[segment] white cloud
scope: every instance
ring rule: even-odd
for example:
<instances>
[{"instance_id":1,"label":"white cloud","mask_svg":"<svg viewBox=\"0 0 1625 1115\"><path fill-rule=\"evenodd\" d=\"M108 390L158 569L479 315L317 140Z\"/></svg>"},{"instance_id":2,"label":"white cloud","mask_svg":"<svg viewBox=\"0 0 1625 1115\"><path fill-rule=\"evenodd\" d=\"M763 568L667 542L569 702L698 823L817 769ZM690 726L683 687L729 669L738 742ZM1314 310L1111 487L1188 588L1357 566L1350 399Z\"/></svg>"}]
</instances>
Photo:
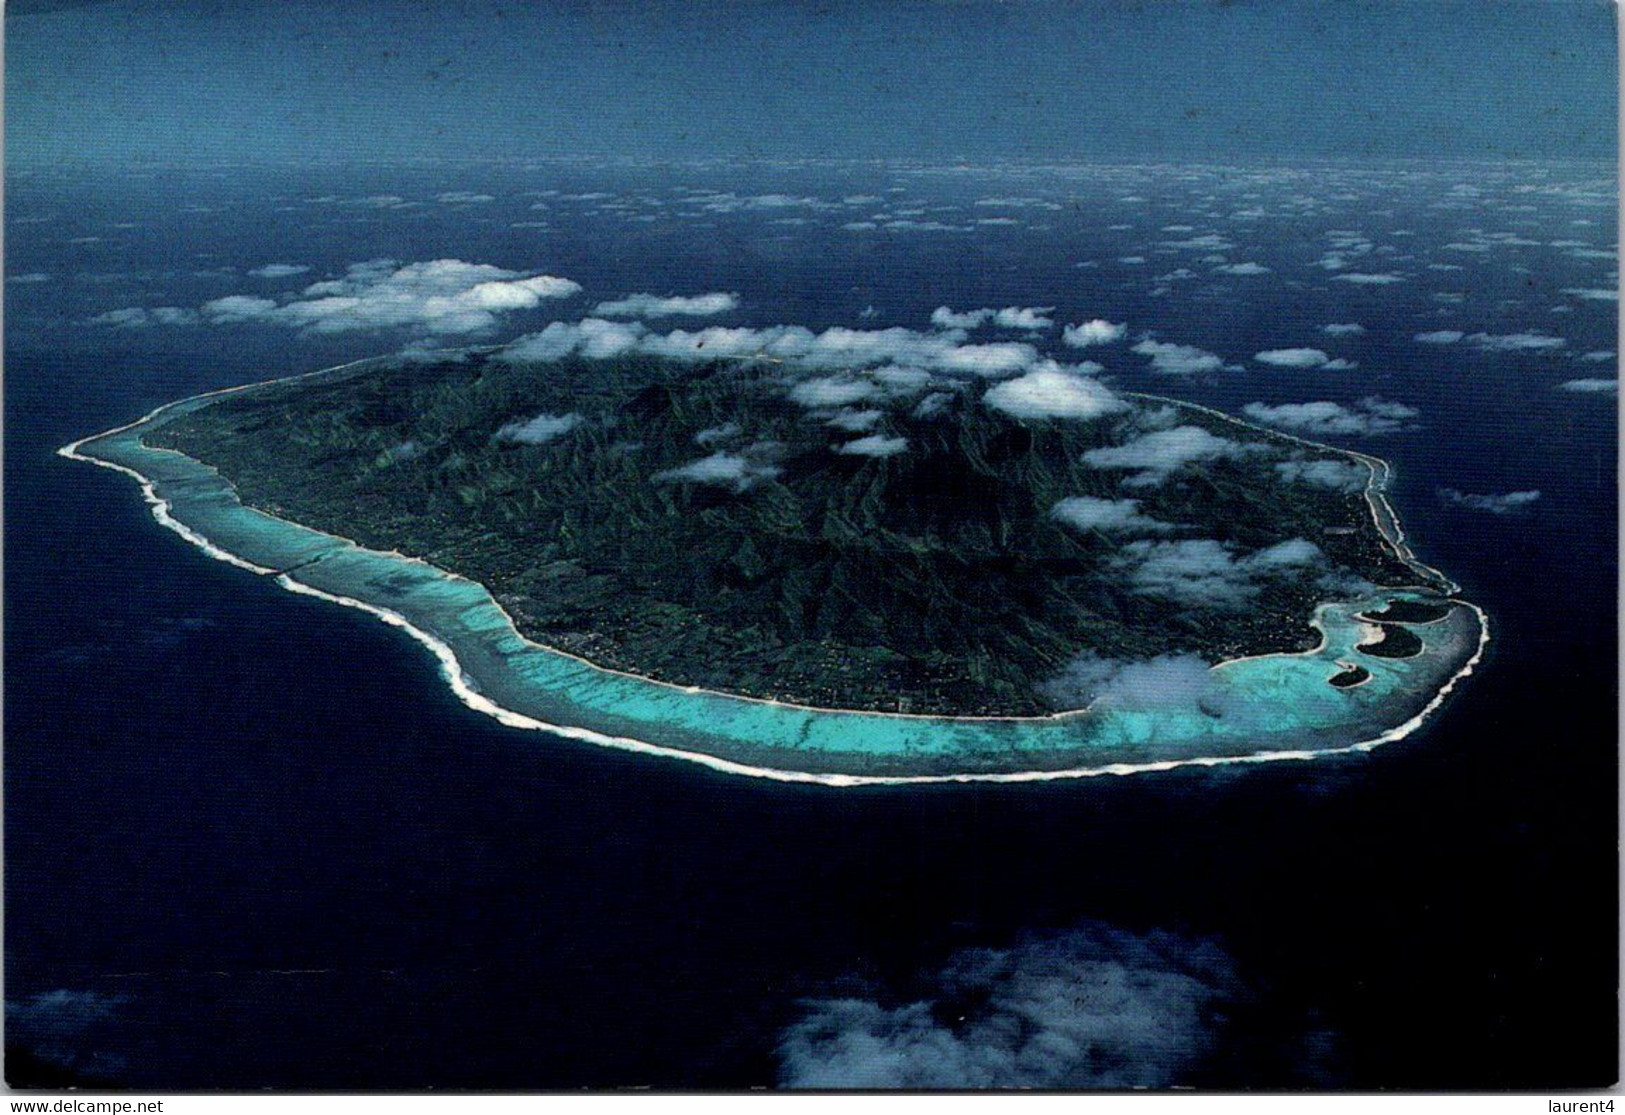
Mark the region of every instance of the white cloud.
<instances>
[{"instance_id":1,"label":"white cloud","mask_svg":"<svg viewBox=\"0 0 1625 1115\"><path fill-rule=\"evenodd\" d=\"M849 407L844 407L826 420L826 425L849 432L859 432L870 429L884 416L884 411L877 409L857 409Z\"/></svg>"},{"instance_id":2,"label":"white cloud","mask_svg":"<svg viewBox=\"0 0 1625 1115\"><path fill-rule=\"evenodd\" d=\"M1578 393L1607 394L1618 394L1618 380L1601 378L1582 378L1567 381L1559 385L1561 389Z\"/></svg>"},{"instance_id":3,"label":"white cloud","mask_svg":"<svg viewBox=\"0 0 1625 1115\"><path fill-rule=\"evenodd\" d=\"M1078 325L1068 325L1063 329L1062 339L1065 344L1075 347L1083 347L1120 341L1127 333L1127 324L1115 324L1103 319L1094 319Z\"/></svg>"},{"instance_id":4,"label":"white cloud","mask_svg":"<svg viewBox=\"0 0 1625 1115\"><path fill-rule=\"evenodd\" d=\"M1210 251L1227 251L1235 247L1234 243L1221 234L1209 233L1181 240L1164 241L1160 242L1163 247L1185 250Z\"/></svg>"},{"instance_id":5,"label":"white cloud","mask_svg":"<svg viewBox=\"0 0 1625 1115\"><path fill-rule=\"evenodd\" d=\"M1447 345L1454 344L1462 340L1465 335L1463 332L1455 330L1440 330L1416 334L1414 340L1421 343L1436 345Z\"/></svg>"},{"instance_id":6,"label":"white cloud","mask_svg":"<svg viewBox=\"0 0 1625 1115\"><path fill-rule=\"evenodd\" d=\"M858 455L877 458L893 456L906 451L908 444L907 439L902 437L888 437L876 434L850 441L834 447L836 453L848 455Z\"/></svg>"},{"instance_id":7,"label":"white cloud","mask_svg":"<svg viewBox=\"0 0 1625 1115\"><path fill-rule=\"evenodd\" d=\"M1265 580L1324 563L1324 555L1317 545L1297 537L1245 556L1237 556L1231 548L1213 539L1188 539L1172 541L1140 540L1123 545L1118 562L1129 571L1130 586L1137 592L1202 608L1231 609L1241 607L1258 595Z\"/></svg>"},{"instance_id":8,"label":"white cloud","mask_svg":"<svg viewBox=\"0 0 1625 1115\"><path fill-rule=\"evenodd\" d=\"M1037 351L1029 344L1015 342L1003 342L987 344L959 346L940 353L932 362L935 367L943 371L973 374L986 377L996 377L1011 374L1034 365L1038 359Z\"/></svg>"},{"instance_id":9,"label":"white cloud","mask_svg":"<svg viewBox=\"0 0 1625 1115\"><path fill-rule=\"evenodd\" d=\"M1364 326L1356 323L1334 323L1321 326L1321 332L1331 336L1353 336L1365 334L1366 330Z\"/></svg>"},{"instance_id":10,"label":"white cloud","mask_svg":"<svg viewBox=\"0 0 1625 1115\"><path fill-rule=\"evenodd\" d=\"M89 318L89 324L119 328L134 329L155 326L190 326L199 324L202 319L197 311L179 307L162 306L150 308L132 307L113 310Z\"/></svg>"},{"instance_id":11,"label":"white cloud","mask_svg":"<svg viewBox=\"0 0 1625 1115\"><path fill-rule=\"evenodd\" d=\"M1335 280L1361 285L1389 285L1401 283L1407 280L1402 276L1392 273L1375 273L1347 272L1334 276Z\"/></svg>"},{"instance_id":12,"label":"white cloud","mask_svg":"<svg viewBox=\"0 0 1625 1115\"><path fill-rule=\"evenodd\" d=\"M1220 370L1225 366L1223 360L1214 354L1192 346L1147 340L1134 344L1131 351L1151 358L1153 371L1161 374L1185 376Z\"/></svg>"},{"instance_id":13,"label":"white cloud","mask_svg":"<svg viewBox=\"0 0 1625 1115\"><path fill-rule=\"evenodd\" d=\"M1368 396L1351 408L1331 401L1322 401L1272 406L1257 402L1248 404L1243 409L1248 416L1261 423L1312 436L1373 436L1391 433L1411 428L1411 421L1420 413L1409 406Z\"/></svg>"},{"instance_id":14,"label":"white cloud","mask_svg":"<svg viewBox=\"0 0 1625 1115\"><path fill-rule=\"evenodd\" d=\"M1503 494L1472 494L1449 488L1438 488L1438 496L1446 502L1478 511L1501 516L1521 513L1541 498L1541 492L1537 490L1516 491Z\"/></svg>"},{"instance_id":15,"label":"white cloud","mask_svg":"<svg viewBox=\"0 0 1625 1115\"><path fill-rule=\"evenodd\" d=\"M1036 691L1053 707L1064 710L1083 708L1095 704L1133 710L1178 707L1215 711L1221 706L1210 663L1192 654L1167 654L1140 661L1107 658L1087 649L1070 659L1062 670L1039 684Z\"/></svg>"},{"instance_id":16,"label":"white cloud","mask_svg":"<svg viewBox=\"0 0 1625 1115\"><path fill-rule=\"evenodd\" d=\"M1175 471L1195 462L1238 457L1257 451L1260 447L1219 437L1198 426L1179 426L1168 429L1156 430L1123 444L1098 448L1084 452L1082 460L1091 467L1114 470L1137 470L1124 482L1132 486L1144 487L1159 484Z\"/></svg>"},{"instance_id":17,"label":"white cloud","mask_svg":"<svg viewBox=\"0 0 1625 1115\"><path fill-rule=\"evenodd\" d=\"M1244 262L1218 266L1215 270L1221 273L1244 276L1250 276L1268 273L1272 270L1268 267L1255 262Z\"/></svg>"},{"instance_id":18,"label":"white cloud","mask_svg":"<svg viewBox=\"0 0 1625 1115\"><path fill-rule=\"evenodd\" d=\"M265 323L323 333L408 328L435 334L467 334L493 329L501 314L537 307L542 301L576 294L581 286L569 280L545 275L527 275L493 266L445 259L401 265L386 259L351 265L344 278L311 284L292 300L283 302L252 296L229 296L203 304L202 317L215 324Z\"/></svg>"},{"instance_id":19,"label":"white cloud","mask_svg":"<svg viewBox=\"0 0 1625 1115\"><path fill-rule=\"evenodd\" d=\"M290 277L310 272L309 266L277 263L272 263L253 269L248 272L251 276L269 279L276 279Z\"/></svg>"},{"instance_id":20,"label":"white cloud","mask_svg":"<svg viewBox=\"0 0 1625 1115\"><path fill-rule=\"evenodd\" d=\"M994 317L995 324L1007 329L1040 330L1052 328L1055 322L1048 316L1055 308L1051 307L1006 307L998 311Z\"/></svg>"},{"instance_id":21,"label":"white cloud","mask_svg":"<svg viewBox=\"0 0 1625 1115\"><path fill-rule=\"evenodd\" d=\"M1080 496L1066 498L1053 505L1050 511L1051 516L1079 530L1098 530L1106 532L1166 533L1176 528L1171 525L1140 512L1141 501L1134 499L1108 500L1095 497Z\"/></svg>"},{"instance_id":22,"label":"white cloud","mask_svg":"<svg viewBox=\"0 0 1625 1115\"><path fill-rule=\"evenodd\" d=\"M676 482L690 482L730 488L737 494L780 474L781 469L748 452L741 454L719 452L672 469L657 473L651 478L655 483Z\"/></svg>"},{"instance_id":23,"label":"white cloud","mask_svg":"<svg viewBox=\"0 0 1625 1115\"><path fill-rule=\"evenodd\" d=\"M496 358L508 362L553 361L578 352L591 358L608 358L629 350L638 344L643 336L643 326L635 323L629 324L591 318L576 323L554 322L539 332L522 337L504 347Z\"/></svg>"},{"instance_id":24,"label":"white cloud","mask_svg":"<svg viewBox=\"0 0 1625 1115\"><path fill-rule=\"evenodd\" d=\"M844 375L817 378L804 381L793 386L789 394L791 399L801 405L811 408L821 408L842 406L879 397L881 392L877 385L867 380Z\"/></svg>"},{"instance_id":25,"label":"white cloud","mask_svg":"<svg viewBox=\"0 0 1625 1115\"><path fill-rule=\"evenodd\" d=\"M1483 333L1469 334L1465 339L1483 352L1504 353L1526 351L1549 351L1566 346L1565 338L1530 332L1498 335Z\"/></svg>"},{"instance_id":26,"label":"white cloud","mask_svg":"<svg viewBox=\"0 0 1625 1115\"><path fill-rule=\"evenodd\" d=\"M541 414L527 420L523 419L503 425L494 436L496 440L533 445L543 444L575 429L586 421L581 414L572 412L563 415Z\"/></svg>"},{"instance_id":27,"label":"white cloud","mask_svg":"<svg viewBox=\"0 0 1625 1115\"><path fill-rule=\"evenodd\" d=\"M23 284L39 284L49 282L53 276L46 272L35 271L21 273L7 276L6 281L10 283Z\"/></svg>"},{"instance_id":28,"label":"white cloud","mask_svg":"<svg viewBox=\"0 0 1625 1115\"><path fill-rule=\"evenodd\" d=\"M1253 358L1257 362L1278 367L1303 368L1318 368L1334 363L1325 351L1313 348L1288 348L1264 351L1255 354Z\"/></svg>"},{"instance_id":29,"label":"white cloud","mask_svg":"<svg viewBox=\"0 0 1625 1115\"><path fill-rule=\"evenodd\" d=\"M940 306L931 314L931 323L939 328L952 329L976 329L990 322L1002 328L1029 330L1050 329L1055 323L1047 316L1055 307L1006 307L1002 309L984 308L960 312L956 312L947 306Z\"/></svg>"},{"instance_id":30,"label":"white cloud","mask_svg":"<svg viewBox=\"0 0 1625 1115\"><path fill-rule=\"evenodd\" d=\"M1098 381L1058 365L1035 369L1015 379L1009 380L989 388L983 398L987 405L1020 419L1064 418L1069 419L1092 419L1128 409L1128 404Z\"/></svg>"},{"instance_id":31,"label":"white cloud","mask_svg":"<svg viewBox=\"0 0 1625 1115\"><path fill-rule=\"evenodd\" d=\"M1282 479L1290 483L1303 483L1348 493L1360 492L1365 488L1370 478L1370 469L1354 462L1321 458L1312 460L1290 460L1277 463L1275 469Z\"/></svg>"},{"instance_id":32,"label":"white cloud","mask_svg":"<svg viewBox=\"0 0 1625 1115\"><path fill-rule=\"evenodd\" d=\"M1563 293L1586 300L1597 301L1619 301L1619 291L1615 288L1564 288Z\"/></svg>"},{"instance_id":33,"label":"white cloud","mask_svg":"<svg viewBox=\"0 0 1625 1115\"><path fill-rule=\"evenodd\" d=\"M667 316L708 316L732 312L739 306L739 298L737 294L720 292L693 296L671 296L665 297L649 294L634 294L618 300L602 302L593 308L592 313L604 317L632 317L651 318Z\"/></svg>"},{"instance_id":34,"label":"white cloud","mask_svg":"<svg viewBox=\"0 0 1625 1115\"><path fill-rule=\"evenodd\" d=\"M800 326L774 326L758 328L713 326L696 331L677 330L664 334L650 332L641 322L617 323L591 318L578 323L557 322L511 343L498 358L508 360L552 360L575 353L597 357L632 350L676 359L697 361L730 357L759 357L793 363L805 368L850 369L889 364L897 366L899 375L888 386L915 391L919 385L902 383L925 370L992 377L1008 375L1044 364L1034 346L1019 341L966 346L964 331L921 333L898 327L876 331L833 327L817 333Z\"/></svg>"},{"instance_id":35,"label":"white cloud","mask_svg":"<svg viewBox=\"0 0 1625 1115\"><path fill-rule=\"evenodd\" d=\"M1244 994L1230 959L1215 946L1162 933L1135 935L1104 926L1087 925L1058 936L1032 939L1005 951L976 950L958 953L935 979L927 998L890 1005L866 998L817 999L803 1003L804 1015L786 1029L780 1040L781 1083L789 1087L834 1089L1155 1088L1184 1084L1216 1049L1228 1002Z\"/></svg>"},{"instance_id":36,"label":"white cloud","mask_svg":"<svg viewBox=\"0 0 1625 1115\"><path fill-rule=\"evenodd\" d=\"M736 422L729 421L700 431L695 434L693 439L698 445L707 447L711 445L737 438L743 433L742 427Z\"/></svg>"}]
</instances>

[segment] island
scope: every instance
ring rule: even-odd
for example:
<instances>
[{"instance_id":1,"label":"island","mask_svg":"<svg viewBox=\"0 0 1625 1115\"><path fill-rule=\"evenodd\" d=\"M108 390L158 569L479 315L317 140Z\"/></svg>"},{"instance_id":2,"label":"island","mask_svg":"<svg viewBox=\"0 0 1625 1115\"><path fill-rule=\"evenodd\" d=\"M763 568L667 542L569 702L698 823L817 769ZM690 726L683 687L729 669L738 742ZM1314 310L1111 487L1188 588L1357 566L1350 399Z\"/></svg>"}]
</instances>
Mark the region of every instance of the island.
<instances>
[{"instance_id":1,"label":"island","mask_svg":"<svg viewBox=\"0 0 1625 1115\"><path fill-rule=\"evenodd\" d=\"M434 650L464 701L509 723L772 777L833 783L1042 778L1350 751L1410 733L1478 659L1488 634L1484 614L1412 553L1383 494L1391 472L1381 460L1268 430L1187 402L1115 391L1058 364L1010 378L893 365L828 367L762 357L679 358L645 353L522 359L496 348L378 359L188 399L62 451L137 476L160 520L215 556L404 627Z\"/></svg>"}]
</instances>

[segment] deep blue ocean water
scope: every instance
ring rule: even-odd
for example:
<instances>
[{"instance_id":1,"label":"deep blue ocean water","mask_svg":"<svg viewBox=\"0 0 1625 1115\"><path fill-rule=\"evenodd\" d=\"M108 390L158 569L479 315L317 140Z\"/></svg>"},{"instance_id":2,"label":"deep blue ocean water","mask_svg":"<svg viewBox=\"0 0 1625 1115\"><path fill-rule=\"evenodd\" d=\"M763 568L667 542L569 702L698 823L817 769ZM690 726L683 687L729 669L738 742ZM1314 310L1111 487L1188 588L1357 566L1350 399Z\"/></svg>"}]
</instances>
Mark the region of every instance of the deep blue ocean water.
<instances>
[{"instance_id":1,"label":"deep blue ocean water","mask_svg":"<svg viewBox=\"0 0 1625 1115\"><path fill-rule=\"evenodd\" d=\"M847 994L895 1005L940 995L933 978L956 955L1101 927L1134 941L1160 931L1223 950L1238 985L1202 1023L1205 1054L1174 1065L1171 1080L1215 1087L1488 1088L1608 1084L1616 1075L1616 427L1614 398L1557 390L1565 379L1614 375L1615 363L1576 359L1614 346L1614 303L1562 293L1616 285L1617 260L1587 254L1617 244L1611 167L1318 167L1277 174L1161 168L635 167L227 169L214 174L13 173L8 177L5 417L5 948L8 1042L15 1056L82 1080L142 1088L705 1088L771 1085L794 1075L777 1048L812 1000ZM1343 443L1395 462L1394 502L1422 557L1451 574L1492 617L1491 656L1424 732L1363 757L1068 783L843 791L770 784L503 728L457 703L427 652L395 631L210 560L153 521L129 480L54 457L56 447L183 395L390 351L410 333L305 336L272 326L98 327L92 315L263 290L244 270L277 261L312 267L300 283L372 258L467 260L572 277L587 289L575 302L503 320L499 340L627 292L739 291L744 307L728 324L923 328L933 307L1053 306L1062 322L1103 316L1244 366L1190 381L1153 375L1124 345L1089 350L1122 385L1222 406L1384 396L1421 411L1413 430ZM1404 274L1399 284L1349 284L1317 265L1336 230L1359 230L1377 247L1344 270ZM1416 344L1414 333L1562 335L1557 354ZM1268 274L1229 277L1169 242L1217 232ZM1310 345L1360 363L1355 371L1267 369L1251 353ZM1525 514L1492 515L1443 500L1436 490L1542 492ZM842 228L883 208L966 230ZM763 199L725 212L677 203L677 185ZM381 196L419 203L406 208L310 199ZM1451 250L1490 232L1535 242ZM432 203L453 189L492 195L490 203ZM1350 321L1366 333L1327 337L1319 326ZM975 204L1018 196L1059 207Z\"/></svg>"}]
</instances>

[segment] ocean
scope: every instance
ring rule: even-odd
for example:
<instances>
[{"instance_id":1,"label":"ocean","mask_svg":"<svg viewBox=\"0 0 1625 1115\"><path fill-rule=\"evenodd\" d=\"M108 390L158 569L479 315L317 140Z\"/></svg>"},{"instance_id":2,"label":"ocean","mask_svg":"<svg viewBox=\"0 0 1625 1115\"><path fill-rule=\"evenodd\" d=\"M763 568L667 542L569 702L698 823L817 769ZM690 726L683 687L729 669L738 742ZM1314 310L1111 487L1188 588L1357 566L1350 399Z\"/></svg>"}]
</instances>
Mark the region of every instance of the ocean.
<instances>
[{"instance_id":1,"label":"ocean","mask_svg":"<svg viewBox=\"0 0 1625 1115\"><path fill-rule=\"evenodd\" d=\"M857 165L576 164L8 173L5 417L5 962L9 1080L160 1089L709 1089L898 1079L850 1074L856 1037L890 1043L905 1063L925 1033L990 1064L970 1016L1007 1007L1008 980L962 976L969 957L1017 971L1037 954L1081 977L1129 974L1093 1061L1057 1080L1076 1086L1479 1089L1606 1085L1617 1077L1617 433L1614 396L1558 389L1575 378L1611 375L1615 302L1570 292L1618 286L1613 168L1589 164L1256 168ZM501 340L626 293L739 292L737 324L925 328L934 307L1048 306L1065 323L1099 317L1224 356L1228 371L1159 376L1124 345L1055 355L1099 359L1118 383L1221 407L1381 397L1416 408L1401 430L1340 442L1395 464L1394 503L1420 557L1448 573L1491 617L1490 655L1422 732L1362 756L1042 784L840 789L771 783L503 727L459 704L424 648L366 616L294 594L213 560L156 525L129 480L54 456L57 447L183 395L385 353L414 339L402 332L307 335L269 324L118 327L89 320L122 307L188 306L260 288L246 270L275 262L311 268L295 285L380 257L405 262L449 257L576 279L582 299L502 321ZM1248 357L1287 346L1316 346L1358 368L1281 368ZM1498 514L1449 494L1541 493ZM1493 339L1561 336L1561 347Z\"/></svg>"}]
</instances>

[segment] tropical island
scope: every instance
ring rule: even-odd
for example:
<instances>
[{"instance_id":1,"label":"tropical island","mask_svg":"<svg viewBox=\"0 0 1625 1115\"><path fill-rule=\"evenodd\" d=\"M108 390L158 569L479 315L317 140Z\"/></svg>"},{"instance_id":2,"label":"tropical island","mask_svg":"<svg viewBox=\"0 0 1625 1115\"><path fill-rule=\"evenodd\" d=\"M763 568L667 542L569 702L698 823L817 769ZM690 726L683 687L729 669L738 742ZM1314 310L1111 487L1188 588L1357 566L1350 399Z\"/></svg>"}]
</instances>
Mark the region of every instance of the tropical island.
<instances>
[{"instance_id":1,"label":"tropical island","mask_svg":"<svg viewBox=\"0 0 1625 1115\"><path fill-rule=\"evenodd\" d=\"M643 352L534 358L500 349L379 360L186 401L64 451L140 475L160 513L195 541L300 590L364 606L455 652L441 655L471 704L558 727L783 772L910 778L1073 770L1090 757L1119 763L1252 754L1290 736L1313 751L1362 744L1423 714L1478 655L1484 636L1481 612L1452 598L1453 585L1410 555L1381 496L1382 462L1263 429L1193 404L1118 392L1053 361L1010 378L902 366L829 368L764 357L675 358ZM1310 722L1294 725L1301 708L1261 719L1247 674L1286 671L1309 693ZM1201 681L1149 700L1128 681L1148 665L1172 676L1194 662ZM859 723L905 734L884 747L849 730ZM766 710L801 719L781 731L747 723ZM454 616L439 613L450 592L460 593Z\"/></svg>"}]
</instances>

